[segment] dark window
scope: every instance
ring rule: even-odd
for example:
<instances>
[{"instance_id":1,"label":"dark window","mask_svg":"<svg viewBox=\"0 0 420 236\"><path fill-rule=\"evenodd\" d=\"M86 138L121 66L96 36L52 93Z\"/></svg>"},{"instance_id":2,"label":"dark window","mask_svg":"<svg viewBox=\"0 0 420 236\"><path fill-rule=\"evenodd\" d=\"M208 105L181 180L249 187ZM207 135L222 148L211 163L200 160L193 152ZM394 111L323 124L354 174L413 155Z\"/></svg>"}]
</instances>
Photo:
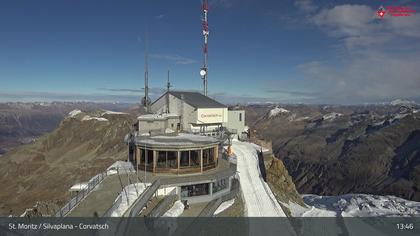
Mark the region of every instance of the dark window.
<instances>
[{"instance_id":1,"label":"dark window","mask_svg":"<svg viewBox=\"0 0 420 236\"><path fill-rule=\"evenodd\" d=\"M168 163L167 165L171 168L177 168L177 152L172 151L168 151L167 153L168 157L167 161Z\"/></svg>"},{"instance_id":2,"label":"dark window","mask_svg":"<svg viewBox=\"0 0 420 236\"><path fill-rule=\"evenodd\" d=\"M149 166L153 166L153 151L151 150L147 150L147 154L146 152L147 157L147 161L146 165Z\"/></svg>"},{"instance_id":3,"label":"dark window","mask_svg":"<svg viewBox=\"0 0 420 236\"><path fill-rule=\"evenodd\" d=\"M159 167L166 167L166 151L158 151L157 154L158 152L157 165Z\"/></svg>"},{"instance_id":4,"label":"dark window","mask_svg":"<svg viewBox=\"0 0 420 236\"><path fill-rule=\"evenodd\" d=\"M204 149L203 152L203 165L208 165L214 163L214 148L210 148L208 149Z\"/></svg>"},{"instance_id":5,"label":"dark window","mask_svg":"<svg viewBox=\"0 0 420 236\"><path fill-rule=\"evenodd\" d=\"M189 166L189 152L187 151L181 151L180 160L180 166L183 167Z\"/></svg>"},{"instance_id":6,"label":"dark window","mask_svg":"<svg viewBox=\"0 0 420 236\"><path fill-rule=\"evenodd\" d=\"M209 193L209 183L203 183L205 184L200 184L184 186L181 187L181 196L184 197L191 197L195 196L208 195Z\"/></svg>"},{"instance_id":7,"label":"dark window","mask_svg":"<svg viewBox=\"0 0 420 236\"><path fill-rule=\"evenodd\" d=\"M239 120L241 123L242 119L242 113L239 113Z\"/></svg>"},{"instance_id":8,"label":"dark window","mask_svg":"<svg viewBox=\"0 0 420 236\"><path fill-rule=\"evenodd\" d=\"M144 165L145 159L145 150L144 149L140 149L140 155L141 153L140 158L140 163L143 163Z\"/></svg>"},{"instance_id":9,"label":"dark window","mask_svg":"<svg viewBox=\"0 0 420 236\"><path fill-rule=\"evenodd\" d=\"M191 166L200 166L200 154L199 152L201 151L195 150L194 151L190 151L191 153Z\"/></svg>"}]
</instances>

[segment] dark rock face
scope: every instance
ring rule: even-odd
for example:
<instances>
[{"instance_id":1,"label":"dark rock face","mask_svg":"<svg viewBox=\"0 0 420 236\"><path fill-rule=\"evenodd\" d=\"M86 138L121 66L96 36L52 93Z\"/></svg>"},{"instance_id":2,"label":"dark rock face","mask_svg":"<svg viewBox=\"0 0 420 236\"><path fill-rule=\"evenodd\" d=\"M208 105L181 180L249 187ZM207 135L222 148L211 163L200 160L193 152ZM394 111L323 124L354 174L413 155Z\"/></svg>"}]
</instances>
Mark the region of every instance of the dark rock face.
<instances>
[{"instance_id":1,"label":"dark rock face","mask_svg":"<svg viewBox=\"0 0 420 236\"><path fill-rule=\"evenodd\" d=\"M278 117L274 119L264 119L257 123L254 127L262 138L272 140L274 153L282 159L297 188L300 193L310 193L322 195L335 195L351 193L367 193L385 195L394 195L411 200L420 201L420 116L416 113L408 111L401 113L393 107L372 108L365 108L369 111L360 112L361 107L348 108L337 108L342 115L331 119L323 119L319 117L331 111L318 110L321 114L305 121L291 122L285 117ZM301 112L297 117L307 114L317 114L308 108L308 112ZM294 112L292 107L286 107L289 111Z\"/></svg>"},{"instance_id":2,"label":"dark rock face","mask_svg":"<svg viewBox=\"0 0 420 236\"><path fill-rule=\"evenodd\" d=\"M303 200L297 191L292 179L284 165L282 161L276 158L273 158L269 167L267 170L267 174L266 176L267 182L277 199L284 203L289 203L290 201L299 204L303 206L304 204Z\"/></svg>"}]
</instances>

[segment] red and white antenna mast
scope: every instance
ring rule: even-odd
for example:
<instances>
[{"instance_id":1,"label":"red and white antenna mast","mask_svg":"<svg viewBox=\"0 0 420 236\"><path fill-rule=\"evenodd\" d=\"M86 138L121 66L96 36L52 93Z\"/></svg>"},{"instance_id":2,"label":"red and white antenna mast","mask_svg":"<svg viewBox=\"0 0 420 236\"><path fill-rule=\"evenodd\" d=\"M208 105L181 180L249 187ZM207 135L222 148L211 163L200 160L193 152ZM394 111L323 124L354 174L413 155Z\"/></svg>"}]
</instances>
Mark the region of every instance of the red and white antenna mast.
<instances>
[{"instance_id":1,"label":"red and white antenna mast","mask_svg":"<svg viewBox=\"0 0 420 236\"><path fill-rule=\"evenodd\" d=\"M203 93L206 97L208 92L207 86L208 88L208 80L207 82L208 70L207 64L208 56L208 37L209 33L208 20L208 14L209 8L208 1L204 0L202 6L203 13L202 24L202 30L204 38L204 43L203 52L204 56L203 65L200 71L200 74L203 81Z\"/></svg>"}]
</instances>

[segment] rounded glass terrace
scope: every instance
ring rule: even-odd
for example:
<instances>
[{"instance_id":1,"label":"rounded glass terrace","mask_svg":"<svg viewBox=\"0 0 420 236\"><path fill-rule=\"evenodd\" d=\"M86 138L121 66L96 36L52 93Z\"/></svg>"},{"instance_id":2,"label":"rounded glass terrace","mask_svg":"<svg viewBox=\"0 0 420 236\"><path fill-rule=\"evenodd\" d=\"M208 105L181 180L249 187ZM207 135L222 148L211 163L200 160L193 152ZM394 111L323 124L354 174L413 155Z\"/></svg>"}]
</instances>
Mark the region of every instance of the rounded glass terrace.
<instances>
[{"instance_id":1,"label":"rounded glass terrace","mask_svg":"<svg viewBox=\"0 0 420 236\"><path fill-rule=\"evenodd\" d=\"M181 133L179 134L151 136L135 136L135 153L134 164L140 169L156 173L178 173L176 174L202 172L216 167L218 162L219 152L222 150L219 147L220 141L213 137Z\"/></svg>"}]
</instances>

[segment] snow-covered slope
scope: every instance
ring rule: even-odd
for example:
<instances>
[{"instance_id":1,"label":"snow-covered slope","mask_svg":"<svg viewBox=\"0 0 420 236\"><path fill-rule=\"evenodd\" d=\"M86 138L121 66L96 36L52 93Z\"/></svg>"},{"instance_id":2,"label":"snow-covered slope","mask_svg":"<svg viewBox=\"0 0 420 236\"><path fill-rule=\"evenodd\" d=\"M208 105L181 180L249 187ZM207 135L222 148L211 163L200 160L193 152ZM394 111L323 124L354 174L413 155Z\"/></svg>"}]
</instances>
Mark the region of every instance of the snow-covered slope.
<instances>
[{"instance_id":1,"label":"snow-covered slope","mask_svg":"<svg viewBox=\"0 0 420 236\"><path fill-rule=\"evenodd\" d=\"M255 144L245 142L233 141L232 145L233 150L237 157L237 169L243 198L245 207L245 216L252 217L286 217L286 216L271 190L261 177L258 162L257 148ZM265 221L251 221L249 227L249 235L257 235L263 233L267 235L278 235L280 231L288 235L293 235L293 228L288 222L283 220L284 221L279 221L277 225L270 224Z\"/></svg>"},{"instance_id":2,"label":"snow-covered slope","mask_svg":"<svg viewBox=\"0 0 420 236\"><path fill-rule=\"evenodd\" d=\"M420 215L420 202L409 201L404 199L393 196L382 196L366 194L345 194L347 195L335 196L301 195L308 206L308 208L306 208L293 204L286 206L292 211L292 216L315 217L341 216L346 217L366 217L385 216L392 217L399 216L408 217Z\"/></svg>"}]
</instances>

